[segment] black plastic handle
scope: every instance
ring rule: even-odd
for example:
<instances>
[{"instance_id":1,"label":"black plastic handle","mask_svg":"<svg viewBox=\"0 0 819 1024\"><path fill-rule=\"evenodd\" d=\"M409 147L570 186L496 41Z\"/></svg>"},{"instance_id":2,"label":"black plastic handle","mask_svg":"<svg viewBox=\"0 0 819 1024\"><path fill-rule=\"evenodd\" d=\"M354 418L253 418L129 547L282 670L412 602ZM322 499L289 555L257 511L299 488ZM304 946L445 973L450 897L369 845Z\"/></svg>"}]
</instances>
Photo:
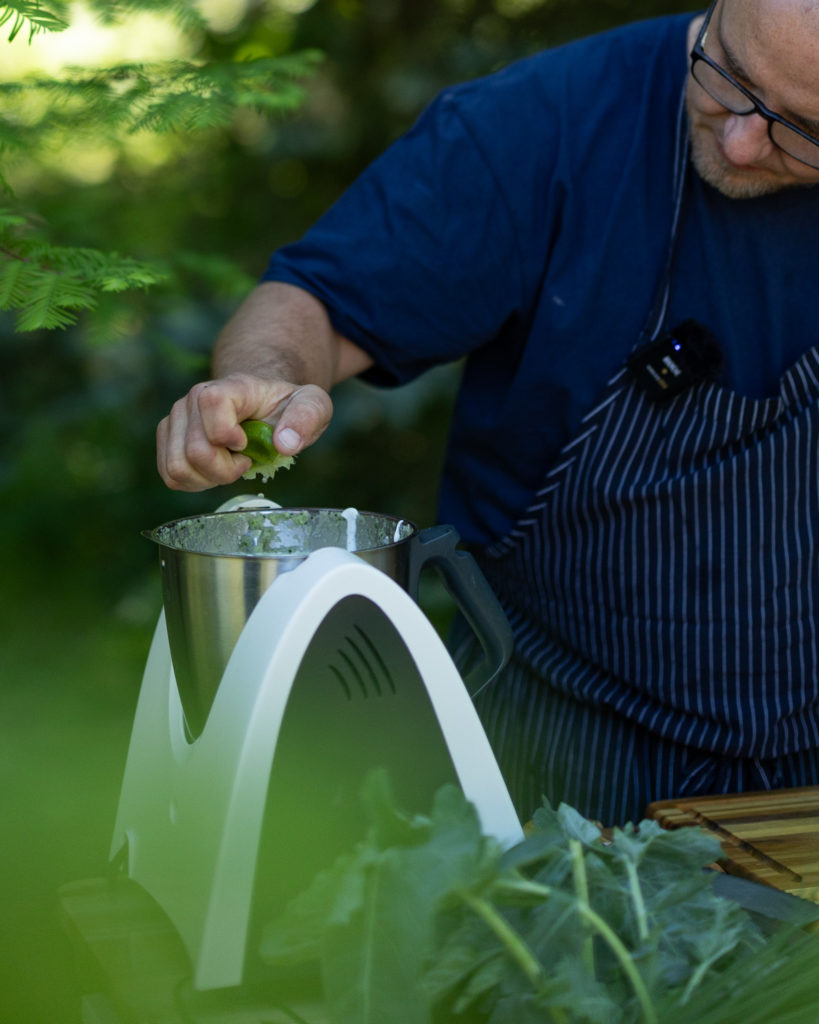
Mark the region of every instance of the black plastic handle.
<instances>
[{"instance_id":1,"label":"black plastic handle","mask_svg":"<svg viewBox=\"0 0 819 1024\"><path fill-rule=\"evenodd\" d=\"M512 630L505 613L494 592L471 554L457 547L461 537L451 525L439 525L420 530L410 543L408 591L417 602L420 574L426 567L433 567L439 572L445 586L480 643L485 657L467 673L464 682L470 695L474 696L495 678L511 657L514 640Z\"/></svg>"}]
</instances>

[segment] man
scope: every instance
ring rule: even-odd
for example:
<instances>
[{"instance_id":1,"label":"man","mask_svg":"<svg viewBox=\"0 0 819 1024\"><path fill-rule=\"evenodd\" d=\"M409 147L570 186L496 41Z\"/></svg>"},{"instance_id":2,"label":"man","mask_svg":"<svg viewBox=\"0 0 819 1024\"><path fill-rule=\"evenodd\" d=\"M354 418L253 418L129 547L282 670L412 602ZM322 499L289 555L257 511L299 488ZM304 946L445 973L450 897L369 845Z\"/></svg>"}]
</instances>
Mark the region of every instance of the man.
<instances>
[{"instance_id":1,"label":"man","mask_svg":"<svg viewBox=\"0 0 819 1024\"><path fill-rule=\"evenodd\" d=\"M442 486L441 518L459 527L507 609L516 635L516 651L506 675L478 698L478 706L522 817L528 816L545 793L611 825L639 817L651 799L819 783L819 402L819 354L814 350L812 260L819 202L819 3L814 0L717 0L704 16L656 19L562 47L445 93L298 243L274 255L265 278L216 341L213 381L195 386L158 429L159 469L168 486L193 490L233 481L248 467L240 421L251 416L276 422L276 447L289 455L316 441L331 417L331 386L356 373L380 384L403 383L434 364L466 357ZM468 638L452 641L459 663L470 655Z\"/></svg>"}]
</instances>

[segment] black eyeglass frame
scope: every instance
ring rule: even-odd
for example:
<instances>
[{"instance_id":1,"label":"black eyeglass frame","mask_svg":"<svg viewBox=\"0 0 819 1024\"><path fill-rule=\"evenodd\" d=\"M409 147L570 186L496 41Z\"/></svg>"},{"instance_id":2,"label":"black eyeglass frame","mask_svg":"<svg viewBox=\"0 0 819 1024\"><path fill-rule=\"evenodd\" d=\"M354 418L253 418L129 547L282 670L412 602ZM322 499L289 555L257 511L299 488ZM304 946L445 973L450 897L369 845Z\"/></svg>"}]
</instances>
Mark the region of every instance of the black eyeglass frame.
<instances>
[{"instance_id":1,"label":"black eyeglass frame","mask_svg":"<svg viewBox=\"0 0 819 1024\"><path fill-rule=\"evenodd\" d=\"M819 139L811 135L787 119L772 111L729 73L705 53L703 45L710 21L718 0L713 0L705 16L704 20L690 54L690 71L695 81L721 106L738 116L748 116L755 113L767 121L769 139L776 147L798 162L815 169L819 169ZM702 61L716 72L749 101L752 109L744 111L733 110L711 92L697 77L695 70L698 61ZM813 144L817 150L816 163L811 163L802 158L791 153L780 144L773 136L773 124L779 124Z\"/></svg>"}]
</instances>

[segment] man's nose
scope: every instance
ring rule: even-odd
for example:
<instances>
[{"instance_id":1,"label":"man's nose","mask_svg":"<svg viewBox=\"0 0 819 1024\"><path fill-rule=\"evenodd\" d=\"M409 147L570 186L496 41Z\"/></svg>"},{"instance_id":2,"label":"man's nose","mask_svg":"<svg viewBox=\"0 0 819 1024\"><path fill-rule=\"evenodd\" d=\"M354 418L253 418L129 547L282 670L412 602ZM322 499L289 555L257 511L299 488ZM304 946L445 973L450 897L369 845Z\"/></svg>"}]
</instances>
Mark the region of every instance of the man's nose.
<instances>
[{"instance_id":1,"label":"man's nose","mask_svg":"<svg viewBox=\"0 0 819 1024\"><path fill-rule=\"evenodd\" d=\"M770 138L766 120L758 114L753 113L743 116L731 114L725 121L722 142L725 153L731 162L740 166L754 164L767 158L773 150L774 146Z\"/></svg>"}]
</instances>

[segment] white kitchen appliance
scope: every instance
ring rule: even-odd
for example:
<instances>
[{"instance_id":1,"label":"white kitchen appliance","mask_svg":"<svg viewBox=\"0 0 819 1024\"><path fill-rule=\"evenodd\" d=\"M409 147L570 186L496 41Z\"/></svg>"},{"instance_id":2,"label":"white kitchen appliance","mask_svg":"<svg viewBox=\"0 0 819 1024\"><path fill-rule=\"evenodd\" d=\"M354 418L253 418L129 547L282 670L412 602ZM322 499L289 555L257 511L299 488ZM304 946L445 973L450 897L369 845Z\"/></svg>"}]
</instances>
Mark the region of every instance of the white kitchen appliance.
<instances>
[{"instance_id":1,"label":"white kitchen appliance","mask_svg":"<svg viewBox=\"0 0 819 1024\"><path fill-rule=\"evenodd\" d=\"M370 768L387 767L399 801L411 811L428 811L432 793L447 780L458 784L475 806L484 830L508 846L522 838L521 825L465 684L435 629L410 595L390 577L348 550L329 546L310 553L296 568L276 576L250 611L231 652L200 734L191 739L175 678L165 612L159 616L137 705L110 856L159 903L181 936L192 961L194 988L202 990L241 985L252 953L250 936L260 898L265 908L279 907L362 830L360 786Z\"/></svg>"}]
</instances>

